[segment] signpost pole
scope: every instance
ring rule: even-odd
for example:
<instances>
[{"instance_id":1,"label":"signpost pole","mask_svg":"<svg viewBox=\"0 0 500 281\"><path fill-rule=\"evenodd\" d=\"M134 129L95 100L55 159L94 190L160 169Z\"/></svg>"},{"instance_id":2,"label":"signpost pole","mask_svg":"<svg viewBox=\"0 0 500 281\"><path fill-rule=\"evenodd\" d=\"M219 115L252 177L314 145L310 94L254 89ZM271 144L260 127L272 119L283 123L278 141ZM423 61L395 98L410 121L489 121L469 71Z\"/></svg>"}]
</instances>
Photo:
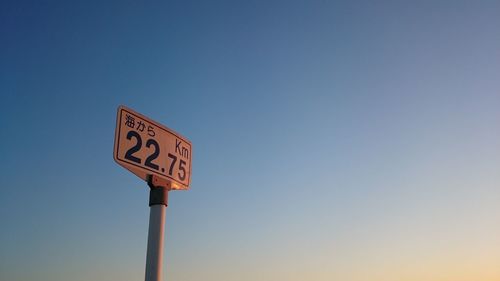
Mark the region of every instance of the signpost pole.
<instances>
[{"instance_id":1,"label":"signpost pole","mask_svg":"<svg viewBox=\"0 0 500 281\"><path fill-rule=\"evenodd\" d=\"M149 200L150 212L147 249L145 277L145 281L162 281L163 252L164 244L165 214L168 201L168 189L165 187L157 187L152 185L151 181L149 182L150 190L150 196Z\"/></svg>"},{"instance_id":2,"label":"signpost pole","mask_svg":"<svg viewBox=\"0 0 500 281\"><path fill-rule=\"evenodd\" d=\"M174 131L125 106L118 106L113 157L116 162L143 180L147 181L150 191L149 205L150 210L145 277L145 281L162 281L163 252L164 244L165 218L169 190L188 190L190 185L191 173L192 145L190 141Z\"/></svg>"}]
</instances>

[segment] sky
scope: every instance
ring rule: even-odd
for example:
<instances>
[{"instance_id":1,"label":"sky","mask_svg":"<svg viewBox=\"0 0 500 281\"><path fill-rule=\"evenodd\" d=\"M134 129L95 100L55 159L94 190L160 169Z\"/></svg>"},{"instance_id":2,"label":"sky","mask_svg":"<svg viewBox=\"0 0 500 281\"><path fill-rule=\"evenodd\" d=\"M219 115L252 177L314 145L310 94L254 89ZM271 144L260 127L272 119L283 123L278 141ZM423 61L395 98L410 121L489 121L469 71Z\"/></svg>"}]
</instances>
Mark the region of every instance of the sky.
<instances>
[{"instance_id":1,"label":"sky","mask_svg":"<svg viewBox=\"0 0 500 281\"><path fill-rule=\"evenodd\" d=\"M141 280L144 276L149 210L147 184L114 162L113 147L117 106L127 106L186 136L193 144L191 190L170 192L165 234L164 280L193 281L255 280L432 281L500 281L500 1L206 1L3 1L0 5L0 124L1 128L0 211L0 281Z\"/></svg>"}]
</instances>

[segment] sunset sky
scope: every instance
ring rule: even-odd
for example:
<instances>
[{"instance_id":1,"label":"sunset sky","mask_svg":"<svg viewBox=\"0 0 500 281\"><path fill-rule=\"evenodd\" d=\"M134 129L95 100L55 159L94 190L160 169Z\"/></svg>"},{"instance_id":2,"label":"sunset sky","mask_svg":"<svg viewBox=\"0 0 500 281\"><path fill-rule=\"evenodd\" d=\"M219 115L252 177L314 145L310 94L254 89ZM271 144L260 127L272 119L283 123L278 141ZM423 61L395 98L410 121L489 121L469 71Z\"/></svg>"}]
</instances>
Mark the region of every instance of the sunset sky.
<instances>
[{"instance_id":1,"label":"sunset sky","mask_svg":"<svg viewBox=\"0 0 500 281\"><path fill-rule=\"evenodd\" d=\"M164 280L187 281L500 281L500 1L288 1L3 1L0 5L0 136L0 281L31 281L144 280L149 209L147 184L112 160L117 107L123 104L183 134L193 142L193 170L190 191L171 191L166 216Z\"/></svg>"}]
</instances>

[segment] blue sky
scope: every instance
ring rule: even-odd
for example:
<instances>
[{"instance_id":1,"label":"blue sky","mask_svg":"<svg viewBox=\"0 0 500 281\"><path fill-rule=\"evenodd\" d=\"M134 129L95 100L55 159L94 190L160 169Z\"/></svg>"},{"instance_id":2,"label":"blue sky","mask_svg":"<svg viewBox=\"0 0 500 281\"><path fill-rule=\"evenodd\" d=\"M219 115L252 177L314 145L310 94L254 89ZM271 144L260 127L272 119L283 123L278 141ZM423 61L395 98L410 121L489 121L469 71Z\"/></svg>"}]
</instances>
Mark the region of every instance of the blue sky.
<instances>
[{"instance_id":1,"label":"blue sky","mask_svg":"<svg viewBox=\"0 0 500 281\"><path fill-rule=\"evenodd\" d=\"M153 3L119 2L15 1L1 3L0 123L2 127L0 193L0 280L137 280L143 279L148 222L147 185L112 161L116 109L121 103L185 135L194 143L192 190L172 192L167 210L165 256L165 280L482 280L499 280L500 249L500 129L500 79L499 1L420 1L395 3L390 1L169 1Z\"/></svg>"}]
</instances>

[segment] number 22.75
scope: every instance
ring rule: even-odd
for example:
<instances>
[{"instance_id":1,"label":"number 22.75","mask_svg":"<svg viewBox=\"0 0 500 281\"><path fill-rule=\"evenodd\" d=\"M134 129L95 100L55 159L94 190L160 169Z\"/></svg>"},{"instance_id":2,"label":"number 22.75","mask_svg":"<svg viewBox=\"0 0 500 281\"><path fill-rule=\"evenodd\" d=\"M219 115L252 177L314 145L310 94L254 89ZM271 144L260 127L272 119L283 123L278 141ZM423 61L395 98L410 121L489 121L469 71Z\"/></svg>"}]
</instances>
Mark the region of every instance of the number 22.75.
<instances>
[{"instance_id":1,"label":"number 22.75","mask_svg":"<svg viewBox=\"0 0 500 281\"><path fill-rule=\"evenodd\" d=\"M128 131L126 138L129 140L135 139L135 143L125 154L125 159L129 160L138 164L142 164L142 160L138 157L134 156L135 153L139 151L142 147L142 139L140 135L135 131ZM159 170L159 166L151 162L160 155L160 149L158 143L153 139L148 139L146 142L146 147L149 148L152 146L154 147L154 152L145 159L144 165L150 168L155 170ZM178 168L179 172L177 174L178 178L182 181L186 179L186 168L185 170L186 161L182 160L179 160ZM167 157L172 160L169 167L168 172L169 176L173 176L175 165L178 159L176 155L168 153Z\"/></svg>"}]
</instances>

